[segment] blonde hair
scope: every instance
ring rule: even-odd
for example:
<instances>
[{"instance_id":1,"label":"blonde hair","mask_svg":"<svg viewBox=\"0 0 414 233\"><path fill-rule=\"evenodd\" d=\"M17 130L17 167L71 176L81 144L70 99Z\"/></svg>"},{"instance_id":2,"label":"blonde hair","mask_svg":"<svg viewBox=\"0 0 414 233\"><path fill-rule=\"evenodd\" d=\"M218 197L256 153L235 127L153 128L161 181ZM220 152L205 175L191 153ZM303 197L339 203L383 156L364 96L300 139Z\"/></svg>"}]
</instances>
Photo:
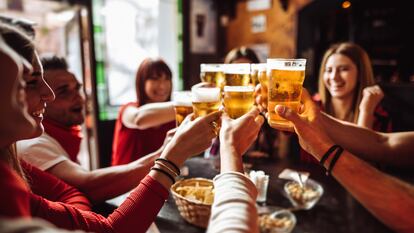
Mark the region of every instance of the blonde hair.
<instances>
[{"instance_id":1,"label":"blonde hair","mask_svg":"<svg viewBox=\"0 0 414 233\"><path fill-rule=\"evenodd\" d=\"M324 74L326 65L328 58L334 54L340 54L345 56L349 58L356 65L357 69L357 85L356 85L353 97L353 109L351 113L351 118L353 123L357 123L359 112L359 105L361 101L362 97L362 93L364 88L375 84L373 72L371 62L369 57L365 50L361 47L356 44L347 42L332 45L325 53L322 60L319 72L319 86L318 90L323 106L325 110L328 114L332 115L331 104L331 96L329 92L325 86L323 79Z\"/></svg>"}]
</instances>

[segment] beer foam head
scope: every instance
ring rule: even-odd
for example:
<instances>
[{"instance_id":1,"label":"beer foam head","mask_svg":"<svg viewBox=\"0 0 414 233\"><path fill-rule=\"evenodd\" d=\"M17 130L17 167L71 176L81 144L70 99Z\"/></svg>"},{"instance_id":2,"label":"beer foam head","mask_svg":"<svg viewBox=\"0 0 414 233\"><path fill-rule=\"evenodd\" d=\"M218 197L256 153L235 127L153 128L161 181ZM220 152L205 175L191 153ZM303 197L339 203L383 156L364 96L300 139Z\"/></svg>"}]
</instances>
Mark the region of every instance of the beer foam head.
<instances>
[{"instance_id":1,"label":"beer foam head","mask_svg":"<svg viewBox=\"0 0 414 233\"><path fill-rule=\"evenodd\" d=\"M177 106L192 106L192 95L191 91L175 91L174 93L173 91L172 100L174 105Z\"/></svg>"},{"instance_id":2,"label":"beer foam head","mask_svg":"<svg viewBox=\"0 0 414 233\"><path fill-rule=\"evenodd\" d=\"M275 59L267 59L267 69L268 71L273 70L281 70L300 71L304 71L306 67L306 59L281 59L277 58Z\"/></svg>"},{"instance_id":3,"label":"beer foam head","mask_svg":"<svg viewBox=\"0 0 414 233\"><path fill-rule=\"evenodd\" d=\"M224 92L252 92L254 91L254 87L252 86L225 86L224 88Z\"/></svg>"},{"instance_id":4,"label":"beer foam head","mask_svg":"<svg viewBox=\"0 0 414 233\"><path fill-rule=\"evenodd\" d=\"M203 72L222 72L224 68L224 64L201 64L200 67L200 71Z\"/></svg>"},{"instance_id":5,"label":"beer foam head","mask_svg":"<svg viewBox=\"0 0 414 233\"><path fill-rule=\"evenodd\" d=\"M251 64L251 68L252 72L253 70L262 71L266 71L267 67L267 63L257 63L255 64Z\"/></svg>"},{"instance_id":6,"label":"beer foam head","mask_svg":"<svg viewBox=\"0 0 414 233\"><path fill-rule=\"evenodd\" d=\"M220 89L221 88L215 87L200 87L196 88L192 88L192 102L216 102L220 100L220 94L221 96Z\"/></svg>"},{"instance_id":7,"label":"beer foam head","mask_svg":"<svg viewBox=\"0 0 414 233\"><path fill-rule=\"evenodd\" d=\"M233 64L225 64L224 69L224 73L227 74L250 74L250 64L248 63L237 63Z\"/></svg>"}]
</instances>

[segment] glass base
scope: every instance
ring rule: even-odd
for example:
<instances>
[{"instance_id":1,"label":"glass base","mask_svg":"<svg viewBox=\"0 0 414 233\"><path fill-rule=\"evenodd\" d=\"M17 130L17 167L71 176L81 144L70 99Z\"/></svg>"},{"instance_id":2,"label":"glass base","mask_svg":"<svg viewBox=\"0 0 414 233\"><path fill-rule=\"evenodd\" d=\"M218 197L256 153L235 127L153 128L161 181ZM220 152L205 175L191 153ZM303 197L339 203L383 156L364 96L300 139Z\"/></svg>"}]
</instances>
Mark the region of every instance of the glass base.
<instances>
[{"instance_id":1,"label":"glass base","mask_svg":"<svg viewBox=\"0 0 414 233\"><path fill-rule=\"evenodd\" d=\"M269 125L273 128L280 130L288 131L292 131L294 126L290 121L268 121Z\"/></svg>"}]
</instances>

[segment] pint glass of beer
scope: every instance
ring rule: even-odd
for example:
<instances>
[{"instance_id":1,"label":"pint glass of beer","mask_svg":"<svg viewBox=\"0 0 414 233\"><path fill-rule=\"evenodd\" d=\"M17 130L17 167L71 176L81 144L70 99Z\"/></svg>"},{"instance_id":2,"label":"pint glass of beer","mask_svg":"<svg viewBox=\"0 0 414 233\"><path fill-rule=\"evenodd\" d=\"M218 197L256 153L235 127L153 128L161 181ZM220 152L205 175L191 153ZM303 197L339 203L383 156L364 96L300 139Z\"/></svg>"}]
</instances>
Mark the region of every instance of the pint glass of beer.
<instances>
[{"instance_id":1,"label":"pint glass of beer","mask_svg":"<svg viewBox=\"0 0 414 233\"><path fill-rule=\"evenodd\" d=\"M250 64L248 63L236 63L234 64L225 64L224 68L225 82L225 86L248 86L250 83L251 78L250 77Z\"/></svg>"},{"instance_id":2,"label":"pint glass of beer","mask_svg":"<svg viewBox=\"0 0 414 233\"><path fill-rule=\"evenodd\" d=\"M267 76L269 81L268 90L268 114L269 112L268 122L270 126L281 129L289 129L293 127L292 123L279 116L275 111L275 105L283 105L288 107L297 112L300 107L300 102L302 87L304 81L305 75L306 59L267 59Z\"/></svg>"},{"instance_id":3,"label":"pint glass of beer","mask_svg":"<svg viewBox=\"0 0 414 233\"><path fill-rule=\"evenodd\" d=\"M202 116L208 115L208 114L213 112L218 111L221 104L221 89L218 87L193 87L192 90L192 103L194 114L196 118Z\"/></svg>"},{"instance_id":4,"label":"pint glass of beer","mask_svg":"<svg viewBox=\"0 0 414 233\"><path fill-rule=\"evenodd\" d=\"M259 63L255 64L251 64L252 74L252 79L254 74L255 75L257 80L256 85L258 81L261 85L261 93L262 99L267 105L268 91L268 81L266 73L267 65L266 63Z\"/></svg>"},{"instance_id":5,"label":"pint glass of beer","mask_svg":"<svg viewBox=\"0 0 414 233\"><path fill-rule=\"evenodd\" d=\"M217 87L223 89L224 85L224 75L223 71L224 67L224 64L201 64L200 67L200 78L202 82L206 82L212 84Z\"/></svg>"},{"instance_id":6,"label":"pint glass of beer","mask_svg":"<svg viewBox=\"0 0 414 233\"><path fill-rule=\"evenodd\" d=\"M254 103L254 99L253 95L254 91L254 86L224 86L224 105L226 113L228 114L230 118L235 119L243 115L249 111L253 107Z\"/></svg>"},{"instance_id":7,"label":"pint glass of beer","mask_svg":"<svg viewBox=\"0 0 414 233\"><path fill-rule=\"evenodd\" d=\"M255 63L251 64L251 79L250 83L254 86L256 86L260 81L259 76L260 71L264 69L266 74L266 63Z\"/></svg>"},{"instance_id":8,"label":"pint glass of beer","mask_svg":"<svg viewBox=\"0 0 414 233\"><path fill-rule=\"evenodd\" d=\"M176 120L176 125L178 128L183 121L186 116L193 112L191 93L191 91L175 91L172 96L172 100L174 105Z\"/></svg>"}]
</instances>

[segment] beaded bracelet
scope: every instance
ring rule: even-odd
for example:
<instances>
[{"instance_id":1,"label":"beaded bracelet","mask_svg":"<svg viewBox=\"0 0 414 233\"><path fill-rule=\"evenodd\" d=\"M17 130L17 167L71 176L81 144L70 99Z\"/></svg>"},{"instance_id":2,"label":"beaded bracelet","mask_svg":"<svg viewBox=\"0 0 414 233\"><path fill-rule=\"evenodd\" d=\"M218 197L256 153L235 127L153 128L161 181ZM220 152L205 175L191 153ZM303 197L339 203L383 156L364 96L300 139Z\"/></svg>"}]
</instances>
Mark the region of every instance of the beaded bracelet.
<instances>
[{"instance_id":1,"label":"beaded bracelet","mask_svg":"<svg viewBox=\"0 0 414 233\"><path fill-rule=\"evenodd\" d=\"M163 161L172 166L175 168L177 174L180 175L180 170L178 166L171 161L164 158L158 158L154 161Z\"/></svg>"},{"instance_id":2,"label":"beaded bracelet","mask_svg":"<svg viewBox=\"0 0 414 233\"><path fill-rule=\"evenodd\" d=\"M175 181L174 177L167 172L160 168L154 167L152 167L151 170L153 170L163 173L165 175L171 180L172 184L176 183L175 182Z\"/></svg>"}]
</instances>

